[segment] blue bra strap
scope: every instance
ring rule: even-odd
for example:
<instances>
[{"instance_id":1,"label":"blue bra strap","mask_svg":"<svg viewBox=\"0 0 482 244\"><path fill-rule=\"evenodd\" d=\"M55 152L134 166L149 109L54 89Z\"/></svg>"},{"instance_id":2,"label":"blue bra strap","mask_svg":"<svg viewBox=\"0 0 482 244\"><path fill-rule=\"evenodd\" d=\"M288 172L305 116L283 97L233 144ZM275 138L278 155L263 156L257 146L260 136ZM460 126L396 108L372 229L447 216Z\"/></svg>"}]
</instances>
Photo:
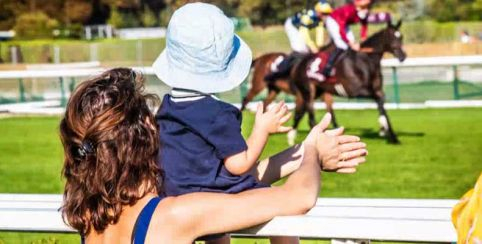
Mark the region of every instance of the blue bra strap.
<instances>
[{"instance_id":1,"label":"blue bra strap","mask_svg":"<svg viewBox=\"0 0 482 244\"><path fill-rule=\"evenodd\" d=\"M159 197L155 197L150 200L143 209L139 215L136 222L132 235L132 243L135 244L144 244L146 237L149 225L150 222L153 214L158 204L161 200Z\"/></svg>"}]
</instances>

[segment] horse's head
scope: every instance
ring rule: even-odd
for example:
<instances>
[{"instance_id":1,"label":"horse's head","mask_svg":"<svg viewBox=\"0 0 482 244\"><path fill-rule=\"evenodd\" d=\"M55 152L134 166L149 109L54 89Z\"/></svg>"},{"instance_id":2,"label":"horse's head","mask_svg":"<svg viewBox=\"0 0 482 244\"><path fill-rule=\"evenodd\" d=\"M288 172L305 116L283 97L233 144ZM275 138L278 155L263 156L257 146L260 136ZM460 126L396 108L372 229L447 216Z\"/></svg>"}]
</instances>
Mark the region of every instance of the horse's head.
<instances>
[{"instance_id":1,"label":"horse's head","mask_svg":"<svg viewBox=\"0 0 482 244\"><path fill-rule=\"evenodd\" d=\"M384 46L384 50L391 53L396 57L397 57L400 62L402 62L406 59L407 55L403 49L403 36L401 32L400 33L400 28L402 23L401 19L397 24L393 25L390 21L388 22L387 27L384 31L384 40L385 38Z\"/></svg>"}]
</instances>

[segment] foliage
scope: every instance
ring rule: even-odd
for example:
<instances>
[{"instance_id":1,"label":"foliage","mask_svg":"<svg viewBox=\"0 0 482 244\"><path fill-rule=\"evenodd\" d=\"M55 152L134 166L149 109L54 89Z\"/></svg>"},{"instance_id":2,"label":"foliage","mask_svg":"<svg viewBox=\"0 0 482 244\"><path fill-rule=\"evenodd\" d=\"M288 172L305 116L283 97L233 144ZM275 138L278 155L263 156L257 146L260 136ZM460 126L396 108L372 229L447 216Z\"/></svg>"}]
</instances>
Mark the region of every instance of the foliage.
<instances>
[{"instance_id":1,"label":"foliage","mask_svg":"<svg viewBox=\"0 0 482 244\"><path fill-rule=\"evenodd\" d=\"M114 27L118 28L122 27L123 21L122 17L118 10L116 8L112 8L110 16L107 22L109 24L113 26Z\"/></svg>"},{"instance_id":2,"label":"foliage","mask_svg":"<svg viewBox=\"0 0 482 244\"><path fill-rule=\"evenodd\" d=\"M101 24L110 23L117 27L130 27L162 25L166 26L174 10L187 3L199 1L211 3L220 7L228 16L233 17L249 18L252 24L265 26L282 24L286 18L295 12L313 4L316 0L94 0L1 0L0 9L0 30L8 30L14 28L18 18L24 14L36 12L43 12L51 19L56 20L60 26L69 26L73 24ZM475 21L482 20L482 0L399 0L395 1L385 0L378 0L374 5L374 11L389 11L397 18L403 18L407 20L432 20L441 22L458 21ZM346 0L329 0L335 7L343 4Z\"/></svg>"},{"instance_id":3,"label":"foliage","mask_svg":"<svg viewBox=\"0 0 482 244\"><path fill-rule=\"evenodd\" d=\"M24 38L47 38L52 37L52 31L59 26L58 21L54 19L49 18L44 12L38 11L36 12L28 13L24 13L19 16L16 20L15 24L14 29L19 37Z\"/></svg>"},{"instance_id":4,"label":"foliage","mask_svg":"<svg viewBox=\"0 0 482 244\"><path fill-rule=\"evenodd\" d=\"M92 4L88 1L82 0L84 1L74 0L66 0L64 6L65 16L68 23L83 23L87 22L90 17L92 13L93 8Z\"/></svg>"},{"instance_id":5,"label":"foliage","mask_svg":"<svg viewBox=\"0 0 482 244\"><path fill-rule=\"evenodd\" d=\"M473 21L478 20L482 20L482 0L446 0L442 1L438 0L428 0L428 15L434 18L435 20L445 22L450 21L471 20Z\"/></svg>"},{"instance_id":6,"label":"foliage","mask_svg":"<svg viewBox=\"0 0 482 244\"><path fill-rule=\"evenodd\" d=\"M254 24L260 24L264 25L271 24L278 24L283 23L284 19L293 14L294 10L299 10L305 7L305 1L293 0L286 1L272 0L247 0L241 2L238 10L238 14L243 17L249 17Z\"/></svg>"},{"instance_id":7,"label":"foliage","mask_svg":"<svg viewBox=\"0 0 482 244\"><path fill-rule=\"evenodd\" d=\"M168 26L168 25L170 18L174 11L174 8L172 6L168 6L162 10L159 14L159 22L160 26L164 26L164 27Z\"/></svg>"},{"instance_id":8,"label":"foliage","mask_svg":"<svg viewBox=\"0 0 482 244\"><path fill-rule=\"evenodd\" d=\"M139 27L141 24L141 22L134 13L126 12L128 13L121 13L122 18L122 22L121 26L118 27L122 28L128 28Z\"/></svg>"},{"instance_id":9,"label":"foliage","mask_svg":"<svg viewBox=\"0 0 482 244\"><path fill-rule=\"evenodd\" d=\"M141 21L143 26L146 27L153 27L157 25L158 20L153 12L154 11L152 11L146 7L141 15Z\"/></svg>"}]
</instances>

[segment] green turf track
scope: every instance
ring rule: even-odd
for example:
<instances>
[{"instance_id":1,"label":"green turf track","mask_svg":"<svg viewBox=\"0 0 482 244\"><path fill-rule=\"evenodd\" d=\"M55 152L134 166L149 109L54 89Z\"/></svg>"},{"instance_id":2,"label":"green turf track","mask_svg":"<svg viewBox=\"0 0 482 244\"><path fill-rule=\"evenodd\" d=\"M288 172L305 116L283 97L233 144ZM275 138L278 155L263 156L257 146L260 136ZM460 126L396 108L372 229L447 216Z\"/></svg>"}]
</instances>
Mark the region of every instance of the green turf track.
<instances>
[{"instance_id":1,"label":"green turf track","mask_svg":"<svg viewBox=\"0 0 482 244\"><path fill-rule=\"evenodd\" d=\"M389 110L395 128L403 144L398 146L390 145L377 136L377 114L375 110L350 111L344 110L337 111L339 123L345 126L349 133L359 135L368 143L369 155L367 163L359 168L359 172L354 175L338 175L324 172L322 190L319 196L330 197L373 197L402 198L458 198L471 187L482 170L482 161L480 157L482 153L482 108L469 109ZM58 117L40 117L26 118L0 118L0 192L17 193L59 193L63 190L60 175L62 160L60 143L58 139ZM0 232L0 243L78 243L77 235ZM271 137L264 155L269 155L287 147L285 135L276 135ZM252 114L244 113L243 131L248 135L254 118ZM306 135L307 130L306 121L303 120L299 140ZM266 243L261 240L237 240L233 243ZM317 119L323 115L319 111Z\"/></svg>"}]
</instances>

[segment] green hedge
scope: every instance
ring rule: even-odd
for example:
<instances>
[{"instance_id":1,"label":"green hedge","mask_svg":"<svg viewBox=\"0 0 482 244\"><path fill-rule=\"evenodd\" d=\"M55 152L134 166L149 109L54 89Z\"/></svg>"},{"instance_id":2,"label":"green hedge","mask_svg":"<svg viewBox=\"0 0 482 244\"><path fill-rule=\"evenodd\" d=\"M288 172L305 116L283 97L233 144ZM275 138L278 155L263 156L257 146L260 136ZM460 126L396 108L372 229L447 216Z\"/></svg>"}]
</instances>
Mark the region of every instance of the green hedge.
<instances>
[{"instance_id":1,"label":"green hedge","mask_svg":"<svg viewBox=\"0 0 482 244\"><path fill-rule=\"evenodd\" d=\"M452 42L458 42L460 38L460 33L466 29L472 36L477 37L482 33L482 22L451 22L441 23L433 21L412 21L410 22L404 22L402 25L401 30L404 36L404 43L429 43ZM384 27L383 23L378 25L373 25L369 27L370 33L373 33ZM356 27L352 29L358 34L359 27Z\"/></svg>"}]
</instances>

